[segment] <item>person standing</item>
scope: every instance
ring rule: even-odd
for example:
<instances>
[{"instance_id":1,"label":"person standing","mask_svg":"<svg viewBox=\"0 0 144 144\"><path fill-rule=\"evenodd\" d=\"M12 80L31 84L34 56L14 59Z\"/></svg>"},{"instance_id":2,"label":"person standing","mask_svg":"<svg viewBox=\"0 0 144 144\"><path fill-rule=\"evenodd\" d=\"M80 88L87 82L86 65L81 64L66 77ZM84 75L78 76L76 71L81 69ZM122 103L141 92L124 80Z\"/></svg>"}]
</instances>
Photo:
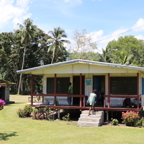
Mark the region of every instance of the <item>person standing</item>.
<instances>
[{"instance_id":1,"label":"person standing","mask_svg":"<svg viewBox=\"0 0 144 144\"><path fill-rule=\"evenodd\" d=\"M93 107L94 109L94 105L96 101L97 100L95 100L97 96L96 94L96 90L93 90L92 94L91 92L88 100L90 105L88 116L91 115L91 111Z\"/></svg>"},{"instance_id":2,"label":"person standing","mask_svg":"<svg viewBox=\"0 0 144 144\"><path fill-rule=\"evenodd\" d=\"M71 82L69 82L68 93L68 95L72 95L73 92L73 88ZM72 97L67 97L68 104L71 105L72 99Z\"/></svg>"}]
</instances>

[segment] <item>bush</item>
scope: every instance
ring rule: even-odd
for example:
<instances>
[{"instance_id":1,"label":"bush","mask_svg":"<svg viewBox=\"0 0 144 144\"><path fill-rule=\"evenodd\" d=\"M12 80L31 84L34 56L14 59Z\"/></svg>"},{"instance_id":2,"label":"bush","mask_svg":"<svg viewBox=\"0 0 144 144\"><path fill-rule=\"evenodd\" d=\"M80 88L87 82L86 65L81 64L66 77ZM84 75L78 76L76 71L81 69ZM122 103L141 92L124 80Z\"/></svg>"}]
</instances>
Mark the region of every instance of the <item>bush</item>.
<instances>
[{"instance_id":1,"label":"bush","mask_svg":"<svg viewBox=\"0 0 144 144\"><path fill-rule=\"evenodd\" d=\"M141 126L144 127L144 118L141 118Z\"/></svg>"},{"instance_id":2,"label":"bush","mask_svg":"<svg viewBox=\"0 0 144 144\"><path fill-rule=\"evenodd\" d=\"M141 109L139 113L140 115L140 117L144 117L144 110Z\"/></svg>"},{"instance_id":3,"label":"bush","mask_svg":"<svg viewBox=\"0 0 144 144\"><path fill-rule=\"evenodd\" d=\"M119 121L116 119L110 119L112 120L111 123L113 125L118 125Z\"/></svg>"},{"instance_id":4,"label":"bush","mask_svg":"<svg viewBox=\"0 0 144 144\"><path fill-rule=\"evenodd\" d=\"M62 117L62 120L66 121L70 121L70 114L68 112L68 114Z\"/></svg>"},{"instance_id":5,"label":"bush","mask_svg":"<svg viewBox=\"0 0 144 144\"><path fill-rule=\"evenodd\" d=\"M32 119L37 119L36 114L38 111L39 110L35 108L34 110L33 108L33 112L32 110L31 115Z\"/></svg>"},{"instance_id":6,"label":"bush","mask_svg":"<svg viewBox=\"0 0 144 144\"><path fill-rule=\"evenodd\" d=\"M33 110L33 109L30 105L26 105L24 108L24 113L26 117L30 117L31 113Z\"/></svg>"},{"instance_id":7,"label":"bush","mask_svg":"<svg viewBox=\"0 0 144 144\"><path fill-rule=\"evenodd\" d=\"M2 110L3 109L5 104L6 104L4 100L0 99L0 110Z\"/></svg>"},{"instance_id":8,"label":"bush","mask_svg":"<svg viewBox=\"0 0 144 144\"><path fill-rule=\"evenodd\" d=\"M141 121L141 126L144 127L144 118L142 118Z\"/></svg>"},{"instance_id":9,"label":"bush","mask_svg":"<svg viewBox=\"0 0 144 144\"><path fill-rule=\"evenodd\" d=\"M122 121L123 119L122 123L126 124L128 126L135 126L137 121L138 121L140 117L139 114L133 111L129 111L131 112L124 112L126 113L122 112Z\"/></svg>"},{"instance_id":10,"label":"bush","mask_svg":"<svg viewBox=\"0 0 144 144\"><path fill-rule=\"evenodd\" d=\"M142 125L142 121L141 120L137 120L135 124L136 128L137 126L141 127Z\"/></svg>"},{"instance_id":11,"label":"bush","mask_svg":"<svg viewBox=\"0 0 144 144\"><path fill-rule=\"evenodd\" d=\"M144 127L144 118L139 119L141 120L136 121L135 127L136 126Z\"/></svg>"},{"instance_id":12,"label":"bush","mask_svg":"<svg viewBox=\"0 0 144 144\"><path fill-rule=\"evenodd\" d=\"M20 118L21 118L25 117L25 113L23 109L18 109L17 113Z\"/></svg>"},{"instance_id":13,"label":"bush","mask_svg":"<svg viewBox=\"0 0 144 144\"><path fill-rule=\"evenodd\" d=\"M17 113L19 117L22 117L20 118L25 117L30 117L31 115L32 110L33 112L33 108L29 105L27 105L23 108L25 109L18 109Z\"/></svg>"}]
</instances>

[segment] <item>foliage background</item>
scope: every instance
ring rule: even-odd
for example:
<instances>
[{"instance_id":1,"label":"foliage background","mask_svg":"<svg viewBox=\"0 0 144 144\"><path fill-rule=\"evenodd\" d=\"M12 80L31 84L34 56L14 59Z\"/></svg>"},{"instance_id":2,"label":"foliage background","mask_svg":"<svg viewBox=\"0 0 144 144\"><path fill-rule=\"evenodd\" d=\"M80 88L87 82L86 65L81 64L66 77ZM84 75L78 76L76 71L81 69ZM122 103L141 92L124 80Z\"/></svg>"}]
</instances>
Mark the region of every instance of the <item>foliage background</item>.
<instances>
[{"instance_id":1,"label":"foliage background","mask_svg":"<svg viewBox=\"0 0 144 144\"><path fill-rule=\"evenodd\" d=\"M144 41L136 39L134 36L129 36L119 37L118 40L113 40L109 42L106 48L102 50L102 53L98 53L96 43L92 41L92 35L87 34L86 30L75 30L72 43L65 45L65 43L71 43L67 40L67 36L64 30L59 27L53 29L55 30L50 30L48 34L43 31L33 24L32 20L26 19L23 24L19 24L19 29L17 29L12 32L4 32L0 33L0 79L2 79L16 83L13 86L12 84L10 93L13 94L19 93L22 94L30 94L30 83L31 75L23 75L21 76L15 72L18 70L25 69L58 62L64 61L67 59L83 59L103 62L116 63L125 65L144 66ZM35 76L35 90L42 92L42 76ZM73 47L72 51L67 50L69 47Z\"/></svg>"},{"instance_id":2,"label":"foliage background","mask_svg":"<svg viewBox=\"0 0 144 144\"><path fill-rule=\"evenodd\" d=\"M61 42L61 50L57 49L57 53L53 55L54 51L48 51L52 43L53 45L53 41L49 42L48 43L48 39L53 38L50 36L33 24L32 20L28 19L26 19L23 25L19 24L19 29L15 30L12 32L6 32L0 33L0 78L3 79L10 81L15 83L15 85L11 86L11 93L17 94L18 84L20 83L20 86L21 94L30 94L30 75L23 75L22 77L22 83L20 82L19 82L21 78L20 78L19 74L16 73L17 70L25 69L42 65L50 64L53 59L53 62L65 61L68 54L65 48ZM35 76L35 82L36 84L35 89L37 89L40 93L41 91L41 77L37 76ZM59 41L61 40L62 36L56 35L59 37ZM62 29L58 29L59 31ZM18 93L19 95L19 91L18 89Z\"/></svg>"}]
</instances>

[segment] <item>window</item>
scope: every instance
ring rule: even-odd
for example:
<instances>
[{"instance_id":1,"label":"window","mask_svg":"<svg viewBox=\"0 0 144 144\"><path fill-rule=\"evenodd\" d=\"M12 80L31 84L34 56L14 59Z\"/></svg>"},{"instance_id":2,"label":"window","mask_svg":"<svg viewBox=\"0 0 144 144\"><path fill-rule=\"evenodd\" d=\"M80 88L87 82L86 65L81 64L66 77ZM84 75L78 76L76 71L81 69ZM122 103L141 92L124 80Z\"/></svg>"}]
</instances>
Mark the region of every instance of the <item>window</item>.
<instances>
[{"instance_id":1,"label":"window","mask_svg":"<svg viewBox=\"0 0 144 144\"><path fill-rule=\"evenodd\" d=\"M68 77L64 77L62 78L56 78L56 93L67 93L70 80L70 78ZM47 78L47 93L54 93L54 78Z\"/></svg>"},{"instance_id":2,"label":"window","mask_svg":"<svg viewBox=\"0 0 144 144\"><path fill-rule=\"evenodd\" d=\"M54 78L47 78L47 93L54 93Z\"/></svg>"},{"instance_id":3,"label":"window","mask_svg":"<svg viewBox=\"0 0 144 144\"><path fill-rule=\"evenodd\" d=\"M125 94L137 94L137 77L111 77L110 80L110 93Z\"/></svg>"}]
</instances>

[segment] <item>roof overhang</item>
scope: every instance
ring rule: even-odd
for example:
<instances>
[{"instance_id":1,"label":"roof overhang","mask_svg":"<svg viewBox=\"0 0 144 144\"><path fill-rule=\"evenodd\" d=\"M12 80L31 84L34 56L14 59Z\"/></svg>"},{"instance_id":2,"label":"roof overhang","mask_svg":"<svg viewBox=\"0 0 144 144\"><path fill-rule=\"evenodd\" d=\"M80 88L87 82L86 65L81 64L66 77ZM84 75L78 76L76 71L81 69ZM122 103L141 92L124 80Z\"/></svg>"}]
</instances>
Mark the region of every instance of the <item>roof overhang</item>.
<instances>
[{"instance_id":1,"label":"roof overhang","mask_svg":"<svg viewBox=\"0 0 144 144\"><path fill-rule=\"evenodd\" d=\"M57 68L56 67L66 66L67 65L82 64L94 65L101 66L116 68L121 68L133 70L144 71L144 68L142 67L133 66L129 65L124 65L112 63L101 62L93 61L78 59L74 59L76 60L71 60L57 63L45 65L31 68L22 70L18 70L17 73L30 74L36 73L36 71L41 70L48 69L53 67ZM44 73L38 73L41 75ZM59 73L58 71L55 73Z\"/></svg>"},{"instance_id":2,"label":"roof overhang","mask_svg":"<svg viewBox=\"0 0 144 144\"><path fill-rule=\"evenodd\" d=\"M0 85L11 85L15 84L15 83L8 81L0 79Z\"/></svg>"}]
</instances>

